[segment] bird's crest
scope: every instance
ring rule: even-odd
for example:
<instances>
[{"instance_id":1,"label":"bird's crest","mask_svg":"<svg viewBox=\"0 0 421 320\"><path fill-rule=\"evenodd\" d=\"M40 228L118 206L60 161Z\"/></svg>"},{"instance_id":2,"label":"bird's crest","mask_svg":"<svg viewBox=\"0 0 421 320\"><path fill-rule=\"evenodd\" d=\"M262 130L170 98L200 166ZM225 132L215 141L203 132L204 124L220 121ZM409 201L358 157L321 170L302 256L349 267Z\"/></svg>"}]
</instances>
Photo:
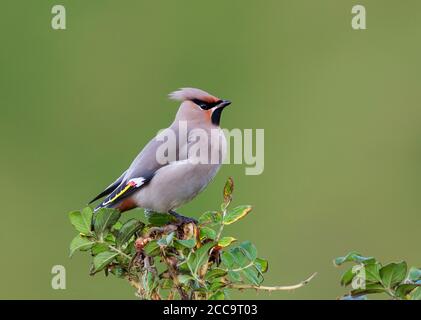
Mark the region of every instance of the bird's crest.
<instances>
[{"instance_id":1,"label":"bird's crest","mask_svg":"<svg viewBox=\"0 0 421 320\"><path fill-rule=\"evenodd\" d=\"M193 100L195 99L203 101L208 103L212 103L217 101L220 100L216 97L200 89L194 88L182 88L169 94L169 98L173 100L180 101Z\"/></svg>"}]
</instances>

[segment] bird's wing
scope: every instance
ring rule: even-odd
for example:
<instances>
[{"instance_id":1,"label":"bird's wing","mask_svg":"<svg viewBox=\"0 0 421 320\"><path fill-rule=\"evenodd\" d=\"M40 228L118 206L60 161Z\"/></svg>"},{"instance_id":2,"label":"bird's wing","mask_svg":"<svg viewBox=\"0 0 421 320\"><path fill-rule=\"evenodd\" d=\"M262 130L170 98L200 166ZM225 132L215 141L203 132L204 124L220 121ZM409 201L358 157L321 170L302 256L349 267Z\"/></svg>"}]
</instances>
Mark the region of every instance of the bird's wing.
<instances>
[{"instance_id":1,"label":"bird's wing","mask_svg":"<svg viewBox=\"0 0 421 320\"><path fill-rule=\"evenodd\" d=\"M95 208L95 210L104 207L110 207L125 198L129 196L149 182L153 177L156 171L162 167L168 165L168 163L159 163L157 160L157 150L164 140L155 138L150 141L138 155L131 164L129 168L125 171L119 179L118 179L105 190L91 201L92 202L97 200L105 196L107 196L102 203Z\"/></svg>"},{"instance_id":2,"label":"bird's wing","mask_svg":"<svg viewBox=\"0 0 421 320\"><path fill-rule=\"evenodd\" d=\"M120 184L114 191L105 198L103 202L96 207L95 210L96 211L101 208L107 207L111 207L115 204L128 197L136 191L141 188L151 180L153 176L146 178L143 177L133 178L124 183Z\"/></svg>"},{"instance_id":3,"label":"bird's wing","mask_svg":"<svg viewBox=\"0 0 421 320\"><path fill-rule=\"evenodd\" d=\"M119 186L123 181L127 171L127 169L120 177L107 187L104 191L99 194L88 203L89 204L90 204L103 197L108 195L118 188Z\"/></svg>"},{"instance_id":4,"label":"bird's wing","mask_svg":"<svg viewBox=\"0 0 421 320\"><path fill-rule=\"evenodd\" d=\"M157 160L157 153L158 149L162 144L166 143L166 139L162 139L162 135L166 135L164 130L149 142L137 156L123 175L112 184L92 201L92 202L104 196L108 195L100 205L95 210L104 207L111 207L147 184L153 177L157 170L169 164L167 163L162 163ZM176 161L183 160L180 157L179 147L185 147L185 143L181 141L177 141L176 152ZM178 125L174 122L168 129L173 131L178 138Z\"/></svg>"}]
</instances>

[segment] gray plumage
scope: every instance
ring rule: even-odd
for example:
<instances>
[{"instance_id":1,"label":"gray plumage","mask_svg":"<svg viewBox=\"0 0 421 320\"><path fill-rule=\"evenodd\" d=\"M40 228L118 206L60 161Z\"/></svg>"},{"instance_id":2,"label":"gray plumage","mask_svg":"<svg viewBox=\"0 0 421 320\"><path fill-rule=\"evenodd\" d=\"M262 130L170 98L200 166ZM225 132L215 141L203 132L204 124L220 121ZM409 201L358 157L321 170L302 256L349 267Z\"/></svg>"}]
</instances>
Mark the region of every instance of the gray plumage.
<instances>
[{"instance_id":1,"label":"gray plumage","mask_svg":"<svg viewBox=\"0 0 421 320\"><path fill-rule=\"evenodd\" d=\"M182 102L173 123L149 142L137 156L126 171L113 183L92 201L107 196L101 204L97 206L96 210L103 207L110 207L125 211L137 206L153 212L170 212L190 201L208 185L218 171L225 157L226 151L226 142L224 134L218 125L222 110L231 102L219 99L199 89L185 88L170 94L171 98ZM157 159L157 151L165 142L162 138L167 132L166 130L172 130L177 140L175 158L171 162L161 163ZM208 151L206 163L196 163L191 161L189 152L198 145ZM186 125L187 139L181 139L179 130L181 122ZM197 144L197 133L205 134L207 138ZM211 160L212 155L217 155L217 162L213 157Z\"/></svg>"}]
</instances>

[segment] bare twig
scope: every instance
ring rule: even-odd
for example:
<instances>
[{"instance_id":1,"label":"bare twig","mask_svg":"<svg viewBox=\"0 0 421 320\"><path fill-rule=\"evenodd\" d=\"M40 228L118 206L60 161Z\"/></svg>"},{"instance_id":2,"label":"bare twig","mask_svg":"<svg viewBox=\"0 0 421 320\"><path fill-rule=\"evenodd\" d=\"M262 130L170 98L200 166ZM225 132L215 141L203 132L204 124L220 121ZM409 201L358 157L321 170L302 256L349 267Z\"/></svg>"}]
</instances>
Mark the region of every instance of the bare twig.
<instances>
[{"instance_id":1,"label":"bare twig","mask_svg":"<svg viewBox=\"0 0 421 320\"><path fill-rule=\"evenodd\" d=\"M317 274L318 273L313 273L310 277L303 281L297 284L288 286L260 286L256 285L240 284L228 284L227 287L233 289L251 289L267 291L271 292L272 291L287 291L297 289L302 287L308 284Z\"/></svg>"}]
</instances>

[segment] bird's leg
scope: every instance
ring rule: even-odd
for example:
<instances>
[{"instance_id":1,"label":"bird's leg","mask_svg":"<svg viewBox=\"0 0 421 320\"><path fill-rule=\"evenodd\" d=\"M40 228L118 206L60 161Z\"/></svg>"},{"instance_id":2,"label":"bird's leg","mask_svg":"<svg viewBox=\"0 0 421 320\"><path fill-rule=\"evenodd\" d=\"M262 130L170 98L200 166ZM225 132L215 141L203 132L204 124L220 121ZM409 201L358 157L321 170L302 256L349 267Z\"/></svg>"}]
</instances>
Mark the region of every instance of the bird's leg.
<instances>
[{"instance_id":1,"label":"bird's leg","mask_svg":"<svg viewBox=\"0 0 421 320\"><path fill-rule=\"evenodd\" d=\"M177 219L180 224L185 224L192 223L196 224L199 222L196 219L184 216L172 210L171 209L168 213L170 214Z\"/></svg>"}]
</instances>

